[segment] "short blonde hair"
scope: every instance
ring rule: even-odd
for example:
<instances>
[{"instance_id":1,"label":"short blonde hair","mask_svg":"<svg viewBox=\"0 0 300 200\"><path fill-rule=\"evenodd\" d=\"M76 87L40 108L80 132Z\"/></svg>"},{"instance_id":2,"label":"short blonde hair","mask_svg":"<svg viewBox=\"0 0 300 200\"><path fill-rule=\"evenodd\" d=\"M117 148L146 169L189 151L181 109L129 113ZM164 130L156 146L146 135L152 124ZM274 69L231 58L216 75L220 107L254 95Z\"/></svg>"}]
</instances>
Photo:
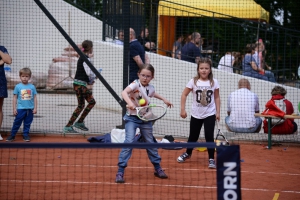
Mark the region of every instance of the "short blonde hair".
<instances>
[{"instance_id":1,"label":"short blonde hair","mask_svg":"<svg viewBox=\"0 0 300 200\"><path fill-rule=\"evenodd\" d=\"M239 80L238 84L239 88L246 88L250 89L250 81L249 83L248 79L243 78Z\"/></svg>"},{"instance_id":2,"label":"short blonde hair","mask_svg":"<svg viewBox=\"0 0 300 200\"><path fill-rule=\"evenodd\" d=\"M19 72L19 76L23 75L21 74L26 74L30 76L30 78L32 73L31 70L28 68L22 68Z\"/></svg>"}]
</instances>

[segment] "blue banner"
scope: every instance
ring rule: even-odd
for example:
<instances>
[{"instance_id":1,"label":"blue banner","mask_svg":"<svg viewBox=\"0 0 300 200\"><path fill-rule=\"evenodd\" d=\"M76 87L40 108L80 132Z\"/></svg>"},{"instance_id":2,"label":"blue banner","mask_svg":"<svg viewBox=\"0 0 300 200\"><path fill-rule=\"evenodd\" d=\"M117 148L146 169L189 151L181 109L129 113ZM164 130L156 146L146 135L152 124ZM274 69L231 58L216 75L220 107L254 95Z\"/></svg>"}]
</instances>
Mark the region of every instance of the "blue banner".
<instances>
[{"instance_id":1,"label":"blue banner","mask_svg":"<svg viewBox=\"0 0 300 200\"><path fill-rule=\"evenodd\" d=\"M220 200L241 200L241 180L240 169L241 171L240 162L240 149L238 145L233 145L235 146L221 146L217 147L217 199Z\"/></svg>"}]
</instances>

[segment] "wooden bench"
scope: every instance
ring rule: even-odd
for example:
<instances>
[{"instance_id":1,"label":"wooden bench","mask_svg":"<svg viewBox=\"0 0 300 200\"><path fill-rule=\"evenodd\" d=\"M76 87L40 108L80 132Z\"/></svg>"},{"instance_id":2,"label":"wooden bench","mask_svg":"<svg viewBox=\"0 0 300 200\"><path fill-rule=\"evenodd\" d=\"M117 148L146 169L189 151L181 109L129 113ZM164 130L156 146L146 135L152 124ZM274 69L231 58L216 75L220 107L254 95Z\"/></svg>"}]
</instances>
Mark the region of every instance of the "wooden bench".
<instances>
[{"instance_id":1,"label":"wooden bench","mask_svg":"<svg viewBox=\"0 0 300 200\"><path fill-rule=\"evenodd\" d=\"M272 118L278 118L278 117L270 115L264 115L259 113L255 113L254 116L259 117L265 117L268 121L268 149L271 149L272 145L272 135L271 131L274 126L272 128L271 126L271 122ZM286 119L290 118L291 119L300 119L300 116L295 114L291 114L293 115L284 115L285 120Z\"/></svg>"}]
</instances>

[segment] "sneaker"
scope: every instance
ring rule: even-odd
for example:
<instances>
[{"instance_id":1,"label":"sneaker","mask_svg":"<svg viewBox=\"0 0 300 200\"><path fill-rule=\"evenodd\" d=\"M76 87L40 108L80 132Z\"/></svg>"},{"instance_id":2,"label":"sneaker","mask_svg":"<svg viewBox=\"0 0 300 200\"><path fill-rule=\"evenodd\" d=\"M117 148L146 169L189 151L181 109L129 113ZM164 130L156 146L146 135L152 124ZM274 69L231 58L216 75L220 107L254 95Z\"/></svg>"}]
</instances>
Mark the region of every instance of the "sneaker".
<instances>
[{"instance_id":1,"label":"sneaker","mask_svg":"<svg viewBox=\"0 0 300 200\"><path fill-rule=\"evenodd\" d=\"M74 130L72 126L68 127L66 126L65 128L64 126L63 133L78 133L78 132Z\"/></svg>"},{"instance_id":2,"label":"sneaker","mask_svg":"<svg viewBox=\"0 0 300 200\"><path fill-rule=\"evenodd\" d=\"M208 168L215 169L216 168L215 161L214 159L209 159L209 163Z\"/></svg>"},{"instance_id":3,"label":"sneaker","mask_svg":"<svg viewBox=\"0 0 300 200\"><path fill-rule=\"evenodd\" d=\"M3 139L0 133L0 141L4 140Z\"/></svg>"},{"instance_id":4,"label":"sneaker","mask_svg":"<svg viewBox=\"0 0 300 200\"><path fill-rule=\"evenodd\" d=\"M124 174L122 172L118 172L116 175L116 177L115 182L118 183L124 183L125 182L123 178Z\"/></svg>"},{"instance_id":5,"label":"sneaker","mask_svg":"<svg viewBox=\"0 0 300 200\"><path fill-rule=\"evenodd\" d=\"M181 163L184 162L192 156L188 155L190 154L184 153L182 155L177 158L177 162Z\"/></svg>"},{"instance_id":6,"label":"sneaker","mask_svg":"<svg viewBox=\"0 0 300 200\"><path fill-rule=\"evenodd\" d=\"M165 173L163 169L161 168L157 169L156 169L154 173L155 176L162 179L167 179L168 177Z\"/></svg>"},{"instance_id":7,"label":"sneaker","mask_svg":"<svg viewBox=\"0 0 300 200\"><path fill-rule=\"evenodd\" d=\"M27 142L30 142L30 137L28 136L23 136L23 140Z\"/></svg>"},{"instance_id":8,"label":"sneaker","mask_svg":"<svg viewBox=\"0 0 300 200\"><path fill-rule=\"evenodd\" d=\"M75 127L84 131L88 131L89 129L85 126L84 122L81 123L77 122L74 124L74 128Z\"/></svg>"},{"instance_id":9,"label":"sneaker","mask_svg":"<svg viewBox=\"0 0 300 200\"><path fill-rule=\"evenodd\" d=\"M15 140L15 136L11 136L11 135L7 137L6 142L11 142Z\"/></svg>"}]
</instances>

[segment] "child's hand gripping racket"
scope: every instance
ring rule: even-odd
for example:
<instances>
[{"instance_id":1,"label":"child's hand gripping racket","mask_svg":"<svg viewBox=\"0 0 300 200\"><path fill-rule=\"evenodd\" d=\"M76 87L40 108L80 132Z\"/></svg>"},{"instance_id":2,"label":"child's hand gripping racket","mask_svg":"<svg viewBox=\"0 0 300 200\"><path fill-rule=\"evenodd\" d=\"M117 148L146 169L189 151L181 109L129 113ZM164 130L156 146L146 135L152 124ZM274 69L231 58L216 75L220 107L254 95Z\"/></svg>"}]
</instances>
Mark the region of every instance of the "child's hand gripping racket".
<instances>
[{"instance_id":1,"label":"child's hand gripping racket","mask_svg":"<svg viewBox=\"0 0 300 200\"><path fill-rule=\"evenodd\" d=\"M137 107L135 108L137 112L137 117L144 121L153 121L157 120L161 118L166 114L167 110L168 109L164 106L163 105L149 104L149 105L141 107Z\"/></svg>"},{"instance_id":2,"label":"child's hand gripping racket","mask_svg":"<svg viewBox=\"0 0 300 200\"><path fill-rule=\"evenodd\" d=\"M218 120L216 120L218 132L216 136L215 141L218 146L220 145L224 145L228 146L230 145L228 141L223 133L220 129L219 127L219 123ZM221 141L220 139L221 137Z\"/></svg>"}]
</instances>

